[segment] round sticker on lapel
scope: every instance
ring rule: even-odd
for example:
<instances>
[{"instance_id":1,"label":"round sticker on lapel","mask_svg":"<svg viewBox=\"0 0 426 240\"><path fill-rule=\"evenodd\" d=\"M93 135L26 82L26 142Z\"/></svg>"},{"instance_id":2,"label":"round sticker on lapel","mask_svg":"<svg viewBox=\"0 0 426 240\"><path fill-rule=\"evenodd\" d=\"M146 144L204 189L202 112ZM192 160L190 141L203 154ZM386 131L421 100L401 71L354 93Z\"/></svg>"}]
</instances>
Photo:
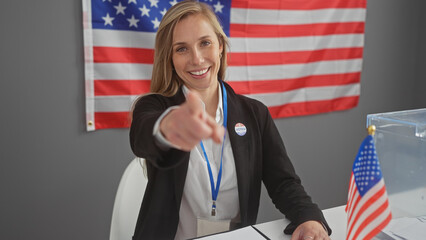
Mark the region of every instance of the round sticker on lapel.
<instances>
[{"instance_id":1,"label":"round sticker on lapel","mask_svg":"<svg viewBox=\"0 0 426 240\"><path fill-rule=\"evenodd\" d=\"M247 130L247 129L244 124L240 123L237 123L235 126L235 132L240 136L244 136L246 134Z\"/></svg>"}]
</instances>

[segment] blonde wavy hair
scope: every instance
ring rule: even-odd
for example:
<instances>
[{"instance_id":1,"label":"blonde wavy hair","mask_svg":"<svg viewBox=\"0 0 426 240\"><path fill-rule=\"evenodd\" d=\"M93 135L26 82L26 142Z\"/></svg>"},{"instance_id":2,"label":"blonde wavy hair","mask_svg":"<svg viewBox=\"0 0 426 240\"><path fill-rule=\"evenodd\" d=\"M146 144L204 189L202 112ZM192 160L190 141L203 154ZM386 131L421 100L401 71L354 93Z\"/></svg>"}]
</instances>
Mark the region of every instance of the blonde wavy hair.
<instances>
[{"instance_id":1,"label":"blonde wavy hair","mask_svg":"<svg viewBox=\"0 0 426 240\"><path fill-rule=\"evenodd\" d=\"M215 14L209 5L191 0L187 0L179 3L171 7L164 16L159 26L155 41L155 50L153 68L151 83L151 92L161 94L165 96L172 96L176 93L183 83L183 82L174 70L172 60L173 48L172 50L173 34L174 30L177 23L188 16L198 14L205 16L213 28L218 38L219 42L223 47L221 55L221 64L218 73L218 77L223 80L224 79L227 66L227 49L229 45L228 39L221 26Z\"/></svg>"}]
</instances>

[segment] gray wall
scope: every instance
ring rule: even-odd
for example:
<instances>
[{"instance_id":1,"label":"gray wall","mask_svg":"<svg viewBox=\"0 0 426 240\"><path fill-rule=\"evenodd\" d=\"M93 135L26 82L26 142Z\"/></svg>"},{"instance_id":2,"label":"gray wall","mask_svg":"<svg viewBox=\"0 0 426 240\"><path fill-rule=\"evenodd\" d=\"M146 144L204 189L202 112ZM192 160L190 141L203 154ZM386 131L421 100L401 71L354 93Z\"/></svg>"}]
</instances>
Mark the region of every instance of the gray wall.
<instances>
[{"instance_id":1,"label":"gray wall","mask_svg":"<svg viewBox=\"0 0 426 240\"><path fill-rule=\"evenodd\" d=\"M85 132L84 97L83 47L81 1L44 0L40 1L9 1L7 9L0 14L0 105L2 114L0 120L0 239L71 239L83 239L100 240L108 239L111 215L115 194L122 173L133 156L129 147L127 129L102 130L89 133ZM426 9L426 3L420 0L413 1L391 0L369 0L368 5L361 95L359 106L350 110L312 116L275 120L294 164L307 190L322 209L345 204L352 161L359 145L365 135L366 114L426 107L425 84L426 47L423 43L426 39L426 17L422 14ZM280 218L265 195L264 199L259 217L259 222Z\"/></svg>"},{"instance_id":2,"label":"gray wall","mask_svg":"<svg viewBox=\"0 0 426 240\"><path fill-rule=\"evenodd\" d=\"M420 3L423 5L418 9L419 13L419 30L420 38L419 36L420 43L424 43L423 44L419 44L419 53L418 70L418 74L417 83L419 87L417 91L416 98L416 102L419 103L419 107L423 106L425 108L426 82L426 32L425 28L426 20L426 14L424 14L424 9L425 11L426 7L424 3Z\"/></svg>"}]
</instances>

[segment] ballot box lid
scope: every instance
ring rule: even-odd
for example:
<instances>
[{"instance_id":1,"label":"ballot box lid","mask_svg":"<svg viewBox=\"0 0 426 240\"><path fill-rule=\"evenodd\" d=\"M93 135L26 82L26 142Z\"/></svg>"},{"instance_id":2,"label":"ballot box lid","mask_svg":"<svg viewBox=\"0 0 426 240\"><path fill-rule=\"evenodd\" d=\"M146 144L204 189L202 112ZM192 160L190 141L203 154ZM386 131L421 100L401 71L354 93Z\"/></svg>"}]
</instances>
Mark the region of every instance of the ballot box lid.
<instances>
[{"instance_id":1,"label":"ballot box lid","mask_svg":"<svg viewBox=\"0 0 426 240\"><path fill-rule=\"evenodd\" d=\"M367 119L367 127L371 125L375 125L377 130L381 132L386 132L407 137L416 137L422 139L426 141L426 108L418 109L401 111L382 113L368 114Z\"/></svg>"}]
</instances>

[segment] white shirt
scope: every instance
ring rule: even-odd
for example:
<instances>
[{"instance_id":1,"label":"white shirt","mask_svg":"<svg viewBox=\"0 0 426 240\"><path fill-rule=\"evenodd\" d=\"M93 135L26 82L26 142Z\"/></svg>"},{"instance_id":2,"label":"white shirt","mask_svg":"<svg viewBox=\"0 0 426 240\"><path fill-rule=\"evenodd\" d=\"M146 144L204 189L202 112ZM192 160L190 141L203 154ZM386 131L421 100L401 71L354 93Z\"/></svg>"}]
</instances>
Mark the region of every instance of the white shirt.
<instances>
[{"instance_id":1,"label":"white shirt","mask_svg":"<svg viewBox=\"0 0 426 240\"><path fill-rule=\"evenodd\" d=\"M222 166L222 178L216 203L216 216L211 216L212 204L212 195L208 170L206 161L200 144L190 151L190 155L188 169L180 208L178 229L175 238L176 240L192 238L196 237L197 231L197 218L216 220L228 220L239 221L239 204L237 179L233 154L230 141L227 132L226 134L224 144ZM211 139L203 140L203 144L210 164L214 181L216 187L217 178L220 165L222 144L216 144ZM167 110L157 121L154 127L154 135L161 143L172 148L174 146L164 138L159 130L159 123L164 116L174 107ZM222 92L219 86L219 99L215 119L218 124L222 125L223 121ZM183 85L183 92L186 94L189 90Z\"/></svg>"}]
</instances>

